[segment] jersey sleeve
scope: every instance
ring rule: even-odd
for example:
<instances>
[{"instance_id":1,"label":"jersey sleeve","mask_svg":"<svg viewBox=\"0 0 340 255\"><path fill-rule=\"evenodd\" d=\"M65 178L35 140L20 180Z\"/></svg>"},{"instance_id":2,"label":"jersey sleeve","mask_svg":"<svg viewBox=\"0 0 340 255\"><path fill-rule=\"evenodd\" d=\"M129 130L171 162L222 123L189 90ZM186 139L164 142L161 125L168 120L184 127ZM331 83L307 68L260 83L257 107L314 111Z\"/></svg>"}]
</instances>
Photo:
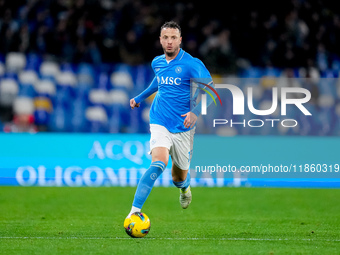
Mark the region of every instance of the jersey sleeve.
<instances>
[{"instance_id":1,"label":"jersey sleeve","mask_svg":"<svg viewBox=\"0 0 340 255\"><path fill-rule=\"evenodd\" d=\"M201 78L208 79L208 78L212 79L210 73L205 66L202 61L198 59L194 59L191 72L191 77L195 79Z\"/></svg>"},{"instance_id":2,"label":"jersey sleeve","mask_svg":"<svg viewBox=\"0 0 340 255\"><path fill-rule=\"evenodd\" d=\"M196 86L200 87L199 88L211 91L210 87L214 88L214 84L211 76L210 73L205 66L202 61L201 61L197 59L195 65L193 65L191 77L195 80ZM201 102L200 102L192 108L191 112L192 112L198 117L201 113ZM207 107L209 107L212 102L216 99L216 95L215 93L211 93L211 95L215 98L209 97L211 96L207 97ZM197 95L193 95L195 101L197 99ZM196 89L197 93L199 92L198 88L197 90Z\"/></svg>"},{"instance_id":3,"label":"jersey sleeve","mask_svg":"<svg viewBox=\"0 0 340 255\"><path fill-rule=\"evenodd\" d=\"M137 104L143 101L155 92L158 91L158 82L155 76L148 88L146 89L140 94L134 98Z\"/></svg>"}]
</instances>

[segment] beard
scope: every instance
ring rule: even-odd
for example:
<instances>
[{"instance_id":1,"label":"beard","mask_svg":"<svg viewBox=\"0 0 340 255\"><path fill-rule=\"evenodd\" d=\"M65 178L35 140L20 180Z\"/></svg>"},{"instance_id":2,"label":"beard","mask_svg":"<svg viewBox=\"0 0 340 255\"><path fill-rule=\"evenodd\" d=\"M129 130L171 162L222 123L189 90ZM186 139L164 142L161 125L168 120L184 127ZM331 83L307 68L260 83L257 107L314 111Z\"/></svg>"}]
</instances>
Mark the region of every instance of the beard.
<instances>
[{"instance_id":1,"label":"beard","mask_svg":"<svg viewBox=\"0 0 340 255\"><path fill-rule=\"evenodd\" d=\"M178 52L179 48L179 47L174 48L170 51L169 51L165 48L163 46L163 50L165 54L169 57L172 57Z\"/></svg>"}]
</instances>

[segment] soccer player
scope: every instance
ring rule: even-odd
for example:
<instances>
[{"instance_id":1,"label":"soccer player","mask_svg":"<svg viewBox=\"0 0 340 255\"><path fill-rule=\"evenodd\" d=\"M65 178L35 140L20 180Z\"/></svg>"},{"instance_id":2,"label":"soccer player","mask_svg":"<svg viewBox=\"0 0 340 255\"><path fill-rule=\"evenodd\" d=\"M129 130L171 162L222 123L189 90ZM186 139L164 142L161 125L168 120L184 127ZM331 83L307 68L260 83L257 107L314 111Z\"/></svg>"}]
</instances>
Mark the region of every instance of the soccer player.
<instances>
[{"instance_id":1,"label":"soccer player","mask_svg":"<svg viewBox=\"0 0 340 255\"><path fill-rule=\"evenodd\" d=\"M160 42L163 48L164 54L154 58L151 64L155 74L155 77L148 88L139 95L129 101L132 109L139 107L141 102L155 92L158 91L153 101L150 111L150 130L151 134L150 145L152 160L150 167L141 178L138 184L134 198L131 211L127 217L136 212L140 212L143 205L150 193L156 179L162 174L168 163L169 155L172 157L172 179L174 184L180 191L180 203L183 209L187 208L191 202L192 198L190 187L190 178L189 167L192 154L193 137L195 130L195 125L201 109L198 105L190 111L190 78L207 78L211 80L210 73L199 59L193 57L180 48L182 39L180 26L174 20L166 23L161 27L160 36Z\"/></svg>"}]
</instances>

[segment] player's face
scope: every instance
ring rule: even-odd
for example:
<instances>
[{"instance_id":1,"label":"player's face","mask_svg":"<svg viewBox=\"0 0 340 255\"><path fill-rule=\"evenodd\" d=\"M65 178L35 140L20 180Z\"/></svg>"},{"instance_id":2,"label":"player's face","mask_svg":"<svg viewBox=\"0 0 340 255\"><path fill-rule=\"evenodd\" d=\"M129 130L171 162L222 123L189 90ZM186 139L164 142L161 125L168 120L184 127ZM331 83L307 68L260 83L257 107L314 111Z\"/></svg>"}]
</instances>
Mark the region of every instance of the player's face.
<instances>
[{"instance_id":1,"label":"player's face","mask_svg":"<svg viewBox=\"0 0 340 255\"><path fill-rule=\"evenodd\" d=\"M182 38L178 29L170 28L165 28L163 29L162 29L160 37L160 42L164 51L167 56L171 57L177 54L179 50L182 39Z\"/></svg>"}]
</instances>

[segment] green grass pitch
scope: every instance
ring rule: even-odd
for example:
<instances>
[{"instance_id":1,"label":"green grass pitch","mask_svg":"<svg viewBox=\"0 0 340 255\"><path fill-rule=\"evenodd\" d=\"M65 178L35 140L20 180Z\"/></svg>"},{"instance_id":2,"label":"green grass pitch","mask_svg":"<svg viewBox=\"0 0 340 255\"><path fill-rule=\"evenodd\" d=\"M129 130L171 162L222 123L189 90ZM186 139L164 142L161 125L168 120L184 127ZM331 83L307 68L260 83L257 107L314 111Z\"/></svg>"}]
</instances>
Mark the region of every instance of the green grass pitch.
<instances>
[{"instance_id":1,"label":"green grass pitch","mask_svg":"<svg viewBox=\"0 0 340 255\"><path fill-rule=\"evenodd\" d=\"M189 208L184 211L179 204L179 191L175 188L154 188L143 209L151 221L151 232L143 239L132 239L126 234L123 227L123 221L130 209L135 189L131 187L84 188L14 187L0 187L0 254L340 254L340 190L336 189L243 188L192 188L193 201Z\"/></svg>"}]
</instances>

